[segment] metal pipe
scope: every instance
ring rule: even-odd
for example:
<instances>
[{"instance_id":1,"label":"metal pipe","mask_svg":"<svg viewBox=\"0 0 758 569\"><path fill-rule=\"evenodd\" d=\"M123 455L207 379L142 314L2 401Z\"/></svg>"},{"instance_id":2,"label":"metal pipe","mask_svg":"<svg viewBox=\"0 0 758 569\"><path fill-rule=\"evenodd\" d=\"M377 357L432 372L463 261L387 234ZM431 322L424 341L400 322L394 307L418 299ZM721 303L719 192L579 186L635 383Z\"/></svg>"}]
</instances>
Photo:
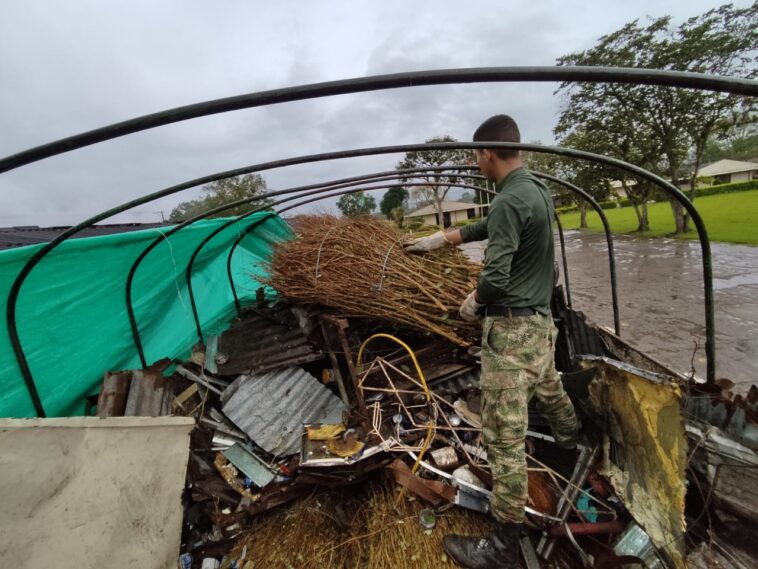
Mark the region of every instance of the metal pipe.
<instances>
[{"instance_id":1,"label":"metal pipe","mask_svg":"<svg viewBox=\"0 0 758 569\"><path fill-rule=\"evenodd\" d=\"M227 257L227 273L237 312L241 315L241 307L234 282L231 267L233 254L241 241L253 228L249 227L234 241ZM602 210L595 200L587 193L575 186L561 179L538 172L531 172L538 177L544 178L564 186L568 189L584 198L597 208ZM569 284L568 270L563 231L559 217L556 214L555 218L559 231L560 239L568 306L571 307L570 283ZM475 166L466 166L457 165L448 167L435 167L435 169L479 169ZM465 178L469 177L479 179L486 179L482 175L458 174L458 176ZM386 174L386 171L381 173L358 177L367 182L373 176ZM479 189L489 195L496 195L495 191L488 188ZM613 265L613 248L608 251ZM313 187L324 186L332 183L328 182L323 184L318 184ZM606 239L613 239L607 231ZM612 280L612 288L616 281ZM341 179L333 182L341 182ZM408 172L408 169L401 172Z\"/></svg>"},{"instance_id":2,"label":"metal pipe","mask_svg":"<svg viewBox=\"0 0 758 569\"><path fill-rule=\"evenodd\" d=\"M135 199L96 215L67 230L42 247L25 263L12 285L8 296L6 316L10 341L21 372L38 416L45 417L44 410L18 335L16 320L16 303L21 287L31 271L42 259L65 240L100 221L132 208L198 185L243 174L262 171L275 168L334 159L395 153L402 153L417 150L439 150L497 148L517 149L583 159L617 167L658 185L668 194L684 206L694 221L701 244L703 259L706 317L706 353L708 373L707 378L710 383L715 382L715 323L713 307L713 289L710 244L702 218L689 200L677 187L648 171L620 160L579 150L520 143L471 142L467 143L431 143L369 148L316 154L262 163L199 178ZM271 197L287 191L266 193L260 197Z\"/></svg>"},{"instance_id":3,"label":"metal pipe","mask_svg":"<svg viewBox=\"0 0 758 569\"><path fill-rule=\"evenodd\" d=\"M554 218L558 229L563 268L564 280L566 290L567 304L568 308L572 308L572 304L571 297L569 280L567 259L566 254L564 234L559 214L556 211Z\"/></svg>"},{"instance_id":4,"label":"metal pipe","mask_svg":"<svg viewBox=\"0 0 758 569\"><path fill-rule=\"evenodd\" d=\"M393 171L388 171L326 182L312 185L311 188L325 187L345 182L372 182L393 179L402 179L421 176L409 176L414 173L434 171L479 169L477 166L459 165L452 165L448 166L436 166L424 168L417 168L396 170L394 176L391 175ZM241 316L241 306L232 274L232 261L233 255L240 242L250 231L249 227L237 237L232 245L227 256L227 274L237 313ZM427 177L446 177L457 176L462 178L481 179L487 180L484 176L472 174L459 173L453 174L426 174ZM488 189L480 188L481 191L495 193ZM483 204L477 204L481 210ZM306 186L299 189L307 189Z\"/></svg>"},{"instance_id":5,"label":"metal pipe","mask_svg":"<svg viewBox=\"0 0 758 569\"><path fill-rule=\"evenodd\" d=\"M268 206L264 206L245 213L221 225L202 240L191 256L185 272L189 296L199 342L204 342L203 335L196 304L192 282L192 271L195 260L203 247L216 235L228 227L254 213L270 207L302 197L322 193L325 189L318 189L279 200ZM330 197L378 189L385 189L399 187L426 187L430 184L420 183L403 183L401 184L383 184L376 186L354 188L337 193L319 197L305 202L317 201ZM477 189L476 186L458 183L435 182L436 186L451 187L457 187L469 189ZM346 184L333 186L327 189L335 189Z\"/></svg>"},{"instance_id":6,"label":"metal pipe","mask_svg":"<svg viewBox=\"0 0 758 569\"><path fill-rule=\"evenodd\" d=\"M619 305L617 291L617 284L614 245L609 223L603 209L588 193L574 185L548 174L540 174L539 177L561 184L582 196L589 202L598 214L603 224L609 253L609 264L611 287L614 327L616 335L620 337L620 322Z\"/></svg>"},{"instance_id":7,"label":"metal pipe","mask_svg":"<svg viewBox=\"0 0 758 569\"><path fill-rule=\"evenodd\" d=\"M223 204L186 220L178 225L161 234L142 251L130 268L125 285L126 307L133 339L142 366L146 367L147 363L133 307L132 296L133 281L137 270L145 258L157 245L185 227L193 223L237 206L257 202L271 195L288 194L301 191L305 188L316 187L312 191L302 193L299 197L310 195L353 184L337 184L331 188L322 188L320 184L293 188L272 192ZM272 205L266 205L242 214L220 226L205 238L195 250L192 255L185 271L188 288L196 330L199 340L203 341L202 332L191 280L191 274L195 259L204 245L214 236L229 226L254 214L269 209ZM442 186L473 188L464 184L437 183ZM250 231L272 216L267 216L248 227ZM427 184L417 184L405 183L399 186L419 186ZM288 198L274 203L273 205L289 201L296 198ZM394 186L379 186L374 188L396 187ZM227 263L227 271L232 270ZM361 188L369 190L373 188Z\"/></svg>"},{"instance_id":8,"label":"metal pipe","mask_svg":"<svg viewBox=\"0 0 758 569\"><path fill-rule=\"evenodd\" d=\"M579 522L556 525L548 529L548 534L553 537L562 537L567 536L566 526L568 526L569 532L574 535L585 535L612 534L621 533L625 527L618 519L608 521L592 523L587 523Z\"/></svg>"},{"instance_id":9,"label":"metal pipe","mask_svg":"<svg viewBox=\"0 0 758 569\"><path fill-rule=\"evenodd\" d=\"M529 66L523 67L499 67L437 70L399 73L317 83L235 96L198 103L157 112L82 133L22 151L0 159L0 173L53 156L130 134L191 119L232 111L281 103L338 95L398 88L450 84L500 82L600 82L655 85L699 89L753 96L758 95L758 82L746 79L706 75L698 73L649 69L584 66Z\"/></svg>"}]
</instances>

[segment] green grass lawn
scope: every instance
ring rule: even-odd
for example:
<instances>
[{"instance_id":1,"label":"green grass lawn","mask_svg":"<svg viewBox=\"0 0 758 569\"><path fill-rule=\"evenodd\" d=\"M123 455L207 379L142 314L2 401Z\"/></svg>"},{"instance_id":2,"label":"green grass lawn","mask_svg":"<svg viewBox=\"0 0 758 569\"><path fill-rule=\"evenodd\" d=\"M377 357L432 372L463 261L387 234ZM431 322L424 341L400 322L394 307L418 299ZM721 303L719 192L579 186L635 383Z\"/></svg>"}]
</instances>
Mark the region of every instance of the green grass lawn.
<instances>
[{"instance_id":1,"label":"green grass lawn","mask_svg":"<svg viewBox=\"0 0 758 569\"><path fill-rule=\"evenodd\" d=\"M697 198L694 202L703 219L711 241L758 245L758 190L747 191L716 195ZM649 218L651 231L643 233L633 233L637 226L637 218L632 207L604 210L613 233L625 233L646 237L659 237L672 233L675 228L671 208L668 202L659 203L649 204ZM565 230L579 228L580 218L578 211L561 215L561 221ZM602 231L602 225L599 216L593 211L586 214L589 230ZM697 235L694 229L683 238L697 239Z\"/></svg>"}]
</instances>

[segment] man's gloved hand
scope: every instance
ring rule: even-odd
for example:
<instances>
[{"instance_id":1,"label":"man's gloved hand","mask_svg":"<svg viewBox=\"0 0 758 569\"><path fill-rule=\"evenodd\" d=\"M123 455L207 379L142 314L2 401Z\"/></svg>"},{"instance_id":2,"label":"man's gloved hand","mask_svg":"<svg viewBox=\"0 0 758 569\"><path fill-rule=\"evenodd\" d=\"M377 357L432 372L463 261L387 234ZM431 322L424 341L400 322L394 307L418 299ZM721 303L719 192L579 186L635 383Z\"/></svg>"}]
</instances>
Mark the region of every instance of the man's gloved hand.
<instances>
[{"instance_id":1,"label":"man's gloved hand","mask_svg":"<svg viewBox=\"0 0 758 569\"><path fill-rule=\"evenodd\" d=\"M484 305L476 301L476 291L472 291L466 298L459 309L459 315L462 320L469 322L475 322L483 317L476 313L478 309L484 306Z\"/></svg>"},{"instance_id":2,"label":"man's gloved hand","mask_svg":"<svg viewBox=\"0 0 758 569\"><path fill-rule=\"evenodd\" d=\"M427 252L442 248L450 244L443 231L439 231L427 237L413 239L403 244L404 250L407 252Z\"/></svg>"}]
</instances>

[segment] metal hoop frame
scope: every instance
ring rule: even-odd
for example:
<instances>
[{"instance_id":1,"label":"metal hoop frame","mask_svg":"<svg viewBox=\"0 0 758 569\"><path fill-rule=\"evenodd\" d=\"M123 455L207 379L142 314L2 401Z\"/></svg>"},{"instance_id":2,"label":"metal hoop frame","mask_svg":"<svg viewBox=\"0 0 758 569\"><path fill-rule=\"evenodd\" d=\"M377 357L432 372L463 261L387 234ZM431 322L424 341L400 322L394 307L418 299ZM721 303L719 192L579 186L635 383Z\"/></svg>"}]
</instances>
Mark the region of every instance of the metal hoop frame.
<instances>
[{"instance_id":1,"label":"metal hoop frame","mask_svg":"<svg viewBox=\"0 0 758 569\"><path fill-rule=\"evenodd\" d=\"M21 166L97 143L157 127L213 114L286 102L335 95L423 85L520 81L551 82L606 82L655 85L698 89L752 96L758 95L758 82L745 79L712 76L696 73L641 69L593 67L560 67L512 67L457 69L394 74L299 86L214 100L151 114L86 132L33 148L0 159L0 173L13 170ZM618 160L572 149L503 143L471 144L463 145L410 145L334 153L330 153L333 158L359 156L426 149L481 148L501 147L553 153L564 156L591 160L618 167L658 185L671 197L680 203L691 216L698 233L703 255L703 270L706 336L707 380L711 383L715 381L715 322L713 302L712 265L710 244L703 220L692 203L676 186L645 170ZM18 335L15 308L21 286L34 266L61 242L99 221L136 206L220 178L209 176L142 197L101 213L71 228L38 250L21 269L10 290L7 306L7 322L12 346L38 416L44 417L45 413ZM327 159L324 154L296 159L282 160L227 172L226 177L278 167Z\"/></svg>"}]
</instances>

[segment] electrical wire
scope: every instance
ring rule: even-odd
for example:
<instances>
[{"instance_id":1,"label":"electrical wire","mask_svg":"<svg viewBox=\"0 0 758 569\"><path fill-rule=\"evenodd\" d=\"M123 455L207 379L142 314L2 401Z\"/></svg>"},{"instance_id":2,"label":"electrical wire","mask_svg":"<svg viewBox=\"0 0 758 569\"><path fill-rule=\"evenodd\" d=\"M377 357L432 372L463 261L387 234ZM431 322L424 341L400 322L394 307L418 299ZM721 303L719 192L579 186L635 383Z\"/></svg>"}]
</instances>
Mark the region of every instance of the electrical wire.
<instances>
[{"instance_id":1,"label":"electrical wire","mask_svg":"<svg viewBox=\"0 0 758 569\"><path fill-rule=\"evenodd\" d=\"M423 388L427 403L431 403L431 393L428 387L424 374L412 349L403 341L392 335L384 333L377 333L366 339L360 346L357 357L357 367L361 369L363 362L363 356L365 348L370 341L380 338L388 339L397 343L407 351L418 375ZM435 431L435 422L431 416L427 426L427 434L418 456L410 472L415 474L419 467L422 459L425 453L428 449L434 437Z\"/></svg>"}]
</instances>

